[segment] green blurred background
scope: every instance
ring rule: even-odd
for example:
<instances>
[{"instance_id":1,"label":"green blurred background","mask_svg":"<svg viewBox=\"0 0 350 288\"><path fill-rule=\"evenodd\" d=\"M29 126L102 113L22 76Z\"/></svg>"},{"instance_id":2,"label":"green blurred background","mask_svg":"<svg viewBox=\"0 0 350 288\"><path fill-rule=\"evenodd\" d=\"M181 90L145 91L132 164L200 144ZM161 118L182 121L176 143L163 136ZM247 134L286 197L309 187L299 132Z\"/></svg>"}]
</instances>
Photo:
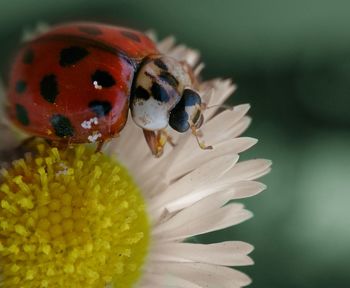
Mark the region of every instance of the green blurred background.
<instances>
[{"instance_id":1,"label":"green blurred background","mask_svg":"<svg viewBox=\"0 0 350 288\"><path fill-rule=\"evenodd\" d=\"M253 118L253 123L245 135L256 137L261 141L256 147L243 155L243 159L259 157L273 159L273 172L262 180L269 186L267 191L243 202L256 214L253 219L236 227L201 237L201 241L223 240L228 237L253 243L256 248L252 255L257 264L242 269L254 279L251 287L268 288L308 287L350 288L350 193L349 189L350 183L350 83L350 1L300 0L291 1L253 0L238 1L180 0L175 1L77 0L46 1L36 0L0 0L0 68L5 75L9 60L15 50L24 27L31 28L40 20L51 24L69 20L94 20L128 26L143 30L154 28L161 38L173 33L180 41L199 49L206 64L204 78L221 76L233 78L239 88L229 103L236 104L248 102L252 104L250 114Z\"/></svg>"}]
</instances>

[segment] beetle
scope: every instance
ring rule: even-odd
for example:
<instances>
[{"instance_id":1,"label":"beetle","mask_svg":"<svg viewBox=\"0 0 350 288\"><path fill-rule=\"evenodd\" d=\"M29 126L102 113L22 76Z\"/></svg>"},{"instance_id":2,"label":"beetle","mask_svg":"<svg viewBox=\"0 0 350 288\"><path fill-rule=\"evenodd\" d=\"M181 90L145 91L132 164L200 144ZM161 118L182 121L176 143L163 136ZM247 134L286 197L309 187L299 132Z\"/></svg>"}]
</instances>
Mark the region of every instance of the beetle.
<instances>
[{"instance_id":1,"label":"beetle","mask_svg":"<svg viewBox=\"0 0 350 288\"><path fill-rule=\"evenodd\" d=\"M196 88L196 79L189 65L162 54L158 51L154 42L141 32L127 28L95 23L79 22L60 25L52 28L23 45L16 56L11 69L8 92L7 115L14 125L33 136L38 136L57 144L84 143L96 142L100 150L104 142L119 135L124 127L130 110L133 121L143 130L144 136L152 153L158 157L163 153L165 142L172 142L165 130L168 126L181 133L191 130L202 148L211 148L198 141L197 130L202 125L204 105Z\"/></svg>"}]
</instances>

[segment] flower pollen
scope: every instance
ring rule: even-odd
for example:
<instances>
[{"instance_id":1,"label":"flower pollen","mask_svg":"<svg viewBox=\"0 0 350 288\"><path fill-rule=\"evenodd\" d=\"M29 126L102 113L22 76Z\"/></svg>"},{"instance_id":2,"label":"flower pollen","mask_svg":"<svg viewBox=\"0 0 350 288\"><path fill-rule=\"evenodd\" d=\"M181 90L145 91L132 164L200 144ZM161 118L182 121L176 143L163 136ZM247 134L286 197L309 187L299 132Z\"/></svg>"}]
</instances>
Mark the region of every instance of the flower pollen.
<instances>
[{"instance_id":1,"label":"flower pollen","mask_svg":"<svg viewBox=\"0 0 350 288\"><path fill-rule=\"evenodd\" d=\"M37 147L38 153L25 155L24 159L16 160L10 168L1 170L0 187L0 244L1 274L0 287L129 287L139 279L149 244L149 225L143 198L127 171L118 163L101 153L97 153L85 146L79 145L63 151L50 147L46 144L38 143Z\"/></svg>"}]
</instances>

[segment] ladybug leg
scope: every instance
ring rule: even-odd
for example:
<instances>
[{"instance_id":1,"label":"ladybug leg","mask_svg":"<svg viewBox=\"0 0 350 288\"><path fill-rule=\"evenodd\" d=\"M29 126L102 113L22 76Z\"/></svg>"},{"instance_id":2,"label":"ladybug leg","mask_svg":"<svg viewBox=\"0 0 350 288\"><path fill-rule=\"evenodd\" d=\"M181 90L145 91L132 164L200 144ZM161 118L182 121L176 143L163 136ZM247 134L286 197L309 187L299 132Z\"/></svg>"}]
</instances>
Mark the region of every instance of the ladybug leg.
<instances>
[{"instance_id":1,"label":"ladybug leg","mask_svg":"<svg viewBox=\"0 0 350 288\"><path fill-rule=\"evenodd\" d=\"M159 137L157 133L155 131L151 131L143 129L144 136L147 143L152 153L155 157L160 157L163 153L163 146L166 144L161 142Z\"/></svg>"},{"instance_id":2,"label":"ladybug leg","mask_svg":"<svg viewBox=\"0 0 350 288\"><path fill-rule=\"evenodd\" d=\"M68 148L70 145L69 141L55 141L47 139L46 140L47 142L50 146L58 148L60 150L64 150L68 149Z\"/></svg>"},{"instance_id":3,"label":"ladybug leg","mask_svg":"<svg viewBox=\"0 0 350 288\"><path fill-rule=\"evenodd\" d=\"M53 141L49 139L45 139L46 143L50 146L52 146L56 147L58 145L55 145Z\"/></svg>"},{"instance_id":4,"label":"ladybug leg","mask_svg":"<svg viewBox=\"0 0 350 288\"><path fill-rule=\"evenodd\" d=\"M173 140L171 136L169 135L165 129L164 129L157 131L152 131L146 130L144 129L143 131L145 139L151 151L154 156L159 157L163 154L164 148L167 142L168 143L172 146L174 147L176 145Z\"/></svg>"},{"instance_id":5,"label":"ladybug leg","mask_svg":"<svg viewBox=\"0 0 350 288\"><path fill-rule=\"evenodd\" d=\"M153 155L158 158L159 157L163 154L164 147L167 141L167 139L164 134L159 131L151 131L143 129L144 136L147 143Z\"/></svg>"},{"instance_id":6,"label":"ladybug leg","mask_svg":"<svg viewBox=\"0 0 350 288\"><path fill-rule=\"evenodd\" d=\"M105 141L99 141L96 147L95 153L96 151L96 153L101 152L102 149L104 144L105 144Z\"/></svg>"},{"instance_id":7,"label":"ladybug leg","mask_svg":"<svg viewBox=\"0 0 350 288\"><path fill-rule=\"evenodd\" d=\"M38 137L34 136L31 136L27 138L21 141L22 142L18 145L17 149L20 149L25 148L35 141L35 139Z\"/></svg>"},{"instance_id":8,"label":"ladybug leg","mask_svg":"<svg viewBox=\"0 0 350 288\"><path fill-rule=\"evenodd\" d=\"M166 139L166 143L169 143L173 148L174 146L175 148L176 144L173 139L171 135L169 135L169 133L164 129L160 130L158 133L163 135L159 137L162 137Z\"/></svg>"},{"instance_id":9,"label":"ladybug leg","mask_svg":"<svg viewBox=\"0 0 350 288\"><path fill-rule=\"evenodd\" d=\"M201 149L205 150L209 150L213 149L213 146L209 146L205 145L205 143L198 138L202 136L200 131L193 125L191 125L191 129L192 133L195 137L198 144Z\"/></svg>"},{"instance_id":10,"label":"ladybug leg","mask_svg":"<svg viewBox=\"0 0 350 288\"><path fill-rule=\"evenodd\" d=\"M169 135L167 133L167 142L173 147L177 146L176 145L176 144L173 140L173 138Z\"/></svg>"}]
</instances>

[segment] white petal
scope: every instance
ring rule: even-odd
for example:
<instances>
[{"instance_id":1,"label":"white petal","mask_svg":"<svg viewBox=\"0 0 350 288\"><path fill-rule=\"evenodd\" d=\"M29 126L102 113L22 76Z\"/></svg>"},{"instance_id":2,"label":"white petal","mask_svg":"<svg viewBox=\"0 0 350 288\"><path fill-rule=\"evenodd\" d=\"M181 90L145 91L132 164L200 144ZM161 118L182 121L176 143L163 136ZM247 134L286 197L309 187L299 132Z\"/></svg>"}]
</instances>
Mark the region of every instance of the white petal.
<instances>
[{"instance_id":1,"label":"white petal","mask_svg":"<svg viewBox=\"0 0 350 288\"><path fill-rule=\"evenodd\" d=\"M247 150L256 144L258 141L257 139L249 137L238 137L240 138L231 139L233 140L230 139L226 141L222 142L214 147L217 149L223 149L225 146L227 142L228 144L231 140L232 141L231 145L232 145L233 152L238 154Z\"/></svg>"},{"instance_id":2,"label":"white petal","mask_svg":"<svg viewBox=\"0 0 350 288\"><path fill-rule=\"evenodd\" d=\"M177 159L170 167L167 172L167 178L176 179L183 175L188 173L200 166L216 158L221 157L227 155L227 156L231 155L235 163L238 159L238 153L234 150L241 150L239 149L235 149L243 143L237 143L236 139L232 139L227 141L218 147L211 150L203 150L196 146L192 151L187 150L183 152L179 153L179 157Z\"/></svg>"},{"instance_id":3,"label":"white petal","mask_svg":"<svg viewBox=\"0 0 350 288\"><path fill-rule=\"evenodd\" d=\"M267 174L271 169L270 167L272 163L270 160L260 159L255 159L253 160L249 160L238 163L229 171L225 174L224 178L226 179L230 179L230 182L231 181L253 180L259 178Z\"/></svg>"},{"instance_id":4,"label":"white petal","mask_svg":"<svg viewBox=\"0 0 350 288\"><path fill-rule=\"evenodd\" d=\"M197 235L219 230L238 224L252 217L252 213L244 209L242 204L230 204L219 209L206 213L206 215L193 215L190 219L187 214L186 216L180 215L181 216L176 215L169 220L155 227L152 234L156 239L160 239L165 241L182 240Z\"/></svg>"},{"instance_id":5,"label":"white petal","mask_svg":"<svg viewBox=\"0 0 350 288\"><path fill-rule=\"evenodd\" d=\"M181 263L181 266L177 263L167 263L161 262L161 263L152 265L152 272L156 272L160 274L172 274L178 277L185 279L203 287L218 288L230 288L243 287L251 283L251 279L244 274L236 270L230 268L200 263Z\"/></svg>"},{"instance_id":6,"label":"white petal","mask_svg":"<svg viewBox=\"0 0 350 288\"><path fill-rule=\"evenodd\" d=\"M266 189L266 186L262 183L249 180L258 178L267 173L270 169L267 163L263 165L256 170L244 171L244 174L240 172L242 167L241 163L236 164L235 166L222 176L219 180L214 183L207 184L204 188L201 189L201 193L200 195L204 197L218 192L227 191L232 197L232 199L237 199L249 197L253 196L257 194ZM179 203L173 202L167 205L167 209L172 212L177 210L178 206ZM193 198L196 196L190 196ZM185 199L181 199L182 202ZM235 167L238 166L238 169Z\"/></svg>"},{"instance_id":7,"label":"white petal","mask_svg":"<svg viewBox=\"0 0 350 288\"><path fill-rule=\"evenodd\" d=\"M190 193L193 188L199 189L204 186L209 182L214 181L227 172L235 163L238 157L229 155L230 156L225 156L219 157L199 167L195 170L177 181L171 185L170 185L168 189L153 199L150 207L151 211L153 209L159 208L170 202ZM158 177L162 177L162 175L158 175Z\"/></svg>"},{"instance_id":8,"label":"white petal","mask_svg":"<svg viewBox=\"0 0 350 288\"><path fill-rule=\"evenodd\" d=\"M170 50L174 47L175 43L175 38L173 36L169 36L160 41L157 45L158 50L162 53L164 54L168 54Z\"/></svg>"},{"instance_id":9,"label":"white petal","mask_svg":"<svg viewBox=\"0 0 350 288\"><path fill-rule=\"evenodd\" d=\"M200 56L198 51L189 48L183 45L177 45L177 46L170 50L167 54L167 56L173 57L179 61L184 61L188 63L191 67L193 67L198 63L199 57Z\"/></svg>"},{"instance_id":10,"label":"white petal","mask_svg":"<svg viewBox=\"0 0 350 288\"><path fill-rule=\"evenodd\" d=\"M152 252L148 260L149 261L181 262L197 262L220 265L229 266L250 265L254 263L251 258L246 255L254 249L251 245L243 242L235 241L224 242L211 244L174 243L162 243L156 246L156 247Z\"/></svg>"},{"instance_id":11,"label":"white petal","mask_svg":"<svg viewBox=\"0 0 350 288\"><path fill-rule=\"evenodd\" d=\"M194 197L189 197L182 199L178 200L178 199L171 203L166 206L166 209L171 213L175 212L180 211L180 212L167 222L161 225L167 226L171 223L176 222L176 219L181 221L186 218L190 220L196 215L196 217L206 216L210 211L218 209L231 200L233 195L232 190L221 193L218 193L208 196L207 195L203 196L202 193L195 194L196 198ZM242 204L236 204L238 205L243 208ZM187 209L183 208L187 207ZM181 211L179 210L184 209Z\"/></svg>"},{"instance_id":12,"label":"white petal","mask_svg":"<svg viewBox=\"0 0 350 288\"><path fill-rule=\"evenodd\" d=\"M175 179L182 175L187 173L191 171L201 165L211 160L220 156L231 154L237 154L248 149L255 144L256 144L257 140L253 138L245 137L235 138L224 141L219 144L215 145L212 150L203 150L198 147L197 143L195 143L195 147L192 149L184 149L178 152L177 161L174 161L168 170L167 174L172 178Z\"/></svg>"},{"instance_id":13,"label":"white petal","mask_svg":"<svg viewBox=\"0 0 350 288\"><path fill-rule=\"evenodd\" d=\"M228 182L223 182L221 185L220 181L216 181L219 183L210 183L198 193L191 193L189 196L178 199L170 203L165 206L169 213L173 213L178 211L188 206L189 208L185 211L180 212L183 213L193 213L195 211L187 212L187 210L196 209L196 213L200 213L200 211L209 211L210 208L214 209L222 206L231 200L249 197L257 194L266 189L265 185L261 183L252 181ZM190 207L191 204L196 206Z\"/></svg>"},{"instance_id":14,"label":"white petal","mask_svg":"<svg viewBox=\"0 0 350 288\"><path fill-rule=\"evenodd\" d=\"M234 110L227 110L217 115L212 119L203 125L201 129L203 136L207 141L211 141L211 143L218 143L224 139L233 138L238 132L233 133L229 131L233 130L233 131L237 130L236 126L240 124L242 119L249 109L251 107L246 104L234 107Z\"/></svg>"},{"instance_id":15,"label":"white petal","mask_svg":"<svg viewBox=\"0 0 350 288\"><path fill-rule=\"evenodd\" d=\"M262 183L253 181L240 181L242 182L237 182L233 184L232 183L231 190L232 188L234 190L234 194L232 196L231 200L234 199L239 199L254 196L266 189L266 185Z\"/></svg>"},{"instance_id":16,"label":"white petal","mask_svg":"<svg viewBox=\"0 0 350 288\"><path fill-rule=\"evenodd\" d=\"M214 79L214 80L201 83L200 90L202 93L206 93L209 89L215 92L206 95L211 97L203 97L203 102L205 102L209 107L223 104L228 97L236 90L236 86L231 83L233 82L229 79L224 80L222 79ZM210 108L212 109L207 109L204 114L205 114L205 120L209 119L216 113L219 108Z\"/></svg>"},{"instance_id":17,"label":"white petal","mask_svg":"<svg viewBox=\"0 0 350 288\"><path fill-rule=\"evenodd\" d=\"M207 122L204 126L209 130L216 130L221 129L225 131L227 127L230 127L235 124L248 112L250 108L250 104L242 104L237 106L233 107L233 110L226 110L218 114Z\"/></svg>"},{"instance_id":18,"label":"white petal","mask_svg":"<svg viewBox=\"0 0 350 288\"><path fill-rule=\"evenodd\" d=\"M161 43L158 40L157 34L155 30L151 29L144 31L144 34L148 36L146 37L148 37L154 42L158 42L157 45L157 46Z\"/></svg>"},{"instance_id":19,"label":"white petal","mask_svg":"<svg viewBox=\"0 0 350 288\"><path fill-rule=\"evenodd\" d=\"M22 40L23 42L30 41L37 37L46 32L50 29L50 27L47 23L43 22L38 22L33 29L28 27L25 29L24 30L22 34Z\"/></svg>"},{"instance_id":20,"label":"white petal","mask_svg":"<svg viewBox=\"0 0 350 288\"><path fill-rule=\"evenodd\" d=\"M204 63L200 63L195 69L193 72L194 72L195 76L196 76L198 77L202 71L204 69L205 65Z\"/></svg>"},{"instance_id":21,"label":"white petal","mask_svg":"<svg viewBox=\"0 0 350 288\"><path fill-rule=\"evenodd\" d=\"M159 274L155 273L146 273L138 287L143 288L201 288L204 286L200 286L192 282L175 276L168 273Z\"/></svg>"},{"instance_id":22,"label":"white petal","mask_svg":"<svg viewBox=\"0 0 350 288\"><path fill-rule=\"evenodd\" d=\"M162 170L163 166L167 164L163 159L164 158L157 159L152 155L145 140L143 136L142 130L135 125L132 120L129 119L126 125L121 134L118 138L111 141L111 145L105 150L106 153L115 157L125 165L131 173L134 178L141 187L144 182L143 176L149 180L150 171L152 166L155 166Z\"/></svg>"}]
</instances>

